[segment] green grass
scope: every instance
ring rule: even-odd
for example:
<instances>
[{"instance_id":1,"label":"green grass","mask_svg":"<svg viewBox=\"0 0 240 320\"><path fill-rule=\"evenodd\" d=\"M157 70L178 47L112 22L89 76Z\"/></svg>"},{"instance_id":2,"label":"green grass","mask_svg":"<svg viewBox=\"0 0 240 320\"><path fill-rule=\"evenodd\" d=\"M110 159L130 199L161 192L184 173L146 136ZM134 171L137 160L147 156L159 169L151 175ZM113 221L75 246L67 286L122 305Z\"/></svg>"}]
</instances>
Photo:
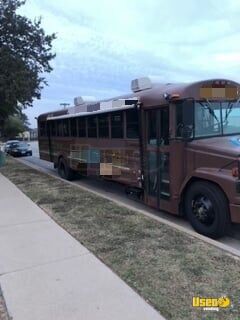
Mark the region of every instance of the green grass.
<instances>
[{"instance_id":1,"label":"green grass","mask_svg":"<svg viewBox=\"0 0 240 320\"><path fill-rule=\"evenodd\" d=\"M0 320L9 320L9 318L6 307L5 302L1 291L1 287L0 289Z\"/></svg>"},{"instance_id":2,"label":"green grass","mask_svg":"<svg viewBox=\"0 0 240 320\"><path fill-rule=\"evenodd\" d=\"M119 206L112 202L60 180L30 168L12 159L8 159L7 164L0 171L14 183L28 196L48 213L51 217L98 257L161 313L167 320L201 320L206 319L237 320L240 313L239 299L240 295L240 260L206 243L141 214ZM224 294L229 295L233 305L231 308L217 312L206 311L194 309L191 305L193 296L197 295L209 297L219 297Z\"/></svg>"}]
</instances>

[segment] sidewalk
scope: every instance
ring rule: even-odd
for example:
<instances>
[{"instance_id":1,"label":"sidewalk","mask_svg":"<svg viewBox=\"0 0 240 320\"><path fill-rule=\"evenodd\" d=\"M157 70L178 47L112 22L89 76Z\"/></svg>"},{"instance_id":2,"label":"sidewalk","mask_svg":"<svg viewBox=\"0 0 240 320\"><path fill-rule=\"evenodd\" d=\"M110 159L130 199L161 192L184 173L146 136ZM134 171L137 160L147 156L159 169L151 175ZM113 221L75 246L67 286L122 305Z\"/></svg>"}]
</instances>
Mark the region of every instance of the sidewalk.
<instances>
[{"instance_id":1,"label":"sidewalk","mask_svg":"<svg viewBox=\"0 0 240 320\"><path fill-rule=\"evenodd\" d=\"M133 290L83 246L52 220L14 185L0 174L0 283L10 317L14 320L125 320L162 320L164 319Z\"/></svg>"}]
</instances>

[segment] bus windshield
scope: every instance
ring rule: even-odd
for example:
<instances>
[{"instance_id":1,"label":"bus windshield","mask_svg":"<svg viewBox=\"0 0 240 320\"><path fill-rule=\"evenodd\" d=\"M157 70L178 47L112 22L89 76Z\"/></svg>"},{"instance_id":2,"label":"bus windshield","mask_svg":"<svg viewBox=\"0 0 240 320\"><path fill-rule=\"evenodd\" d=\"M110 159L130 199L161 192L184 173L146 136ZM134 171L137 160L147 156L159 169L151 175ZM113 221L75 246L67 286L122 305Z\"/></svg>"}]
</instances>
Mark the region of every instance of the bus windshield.
<instances>
[{"instance_id":1,"label":"bus windshield","mask_svg":"<svg viewBox=\"0 0 240 320\"><path fill-rule=\"evenodd\" d=\"M232 134L236 134L240 133L240 105L239 100L235 101L210 101L206 100L204 101L196 101L194 105L195 123L195 138L202 137L215 136L219 136Z\"/></svg>"}]
</instances>

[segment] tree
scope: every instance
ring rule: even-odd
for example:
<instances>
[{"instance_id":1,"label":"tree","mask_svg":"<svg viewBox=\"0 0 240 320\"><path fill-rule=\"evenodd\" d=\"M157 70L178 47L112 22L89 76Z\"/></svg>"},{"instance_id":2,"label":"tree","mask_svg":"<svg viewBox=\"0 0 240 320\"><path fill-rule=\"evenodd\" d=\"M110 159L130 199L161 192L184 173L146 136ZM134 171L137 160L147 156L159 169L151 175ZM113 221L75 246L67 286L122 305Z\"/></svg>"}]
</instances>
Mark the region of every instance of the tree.
<instances>
[{"instance_id":1,"label":"tree","mask_svg":"<svg viewBox=\"0 0 240 320\"><path fill-rule=\"evenodd\" d=\"M26 114L22 112L20 112L19 117L21 120L23 124L25 131L29 130L29 126L30 126L29 120Z\"/></svg>"},{"instance_id":2,"label":"tree","mask_svg":"<svg viewBox=\"0 0 240 320\"><path fill-rule=\"evenodd\" d=\"M56 56L52 52L52 41L56 38L56 34L46 35L41 26L41 18L35 19L33 22L27 18L16 13L17 9L21 6L25 4L26 0L1 0L0 3L0 120L4 120L8 119L9 115L19 114L22 109L32 105L34 99L40 99L42 89L47 83L42 73L48 73L52 71L52 67L50 65L50 61Z\"/></svg>"},{"instance_id":3,"label":"tree","mask_svg":"<svg viewBox=\"0 0 240 320\"><path fill-rule=\"evenodd\" d=\"M11 139L16 137L19 133L21 133L25 131L25 127L23 122L21 118L18 116L9 116L7 120L5 121L3 131L4 129L4 136Z\"/></svg>"}]
</instances>

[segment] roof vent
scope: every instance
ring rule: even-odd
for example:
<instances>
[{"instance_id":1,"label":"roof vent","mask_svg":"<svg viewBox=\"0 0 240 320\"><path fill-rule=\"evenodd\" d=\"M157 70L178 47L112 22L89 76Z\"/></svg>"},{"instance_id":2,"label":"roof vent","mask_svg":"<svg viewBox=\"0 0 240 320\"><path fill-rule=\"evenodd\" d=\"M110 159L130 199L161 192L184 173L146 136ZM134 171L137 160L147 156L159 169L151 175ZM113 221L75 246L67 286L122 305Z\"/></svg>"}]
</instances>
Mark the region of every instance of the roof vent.
<instances>
[{"instance_id":1,"label":"roof vent","mask_svg":"<svg viewBox=\"0 0 240 320\"><path fill-rule=\"evenodd\" d=\"M134 92L143 91L141 90L151 89L152 87L152 83L150 79L151 78L146 77L142 77L142 78L135 79L131 81L131 90Z\"/></svg>"}]
</instances>

